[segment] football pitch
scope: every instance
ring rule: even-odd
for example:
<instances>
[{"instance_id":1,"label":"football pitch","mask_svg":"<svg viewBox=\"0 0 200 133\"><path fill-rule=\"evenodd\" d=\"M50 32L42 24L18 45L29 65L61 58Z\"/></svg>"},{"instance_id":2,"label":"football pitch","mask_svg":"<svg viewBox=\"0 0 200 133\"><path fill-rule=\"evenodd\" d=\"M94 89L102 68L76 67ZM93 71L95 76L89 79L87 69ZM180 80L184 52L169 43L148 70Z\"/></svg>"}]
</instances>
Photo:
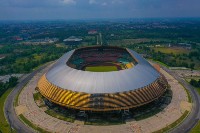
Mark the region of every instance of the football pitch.
<instances>
[{"instance_id":1,"label":"football pitch","mask_svg":"<svg viewBox=\"0 0 200 133\"><path fill-rule=\"evenodd\" d=\"M90 66L92 67L87 67L86 66L85 71L98 72L105 72L114 71L118 71L117 67L115 66Z\"/></svg>"}]
</instances>

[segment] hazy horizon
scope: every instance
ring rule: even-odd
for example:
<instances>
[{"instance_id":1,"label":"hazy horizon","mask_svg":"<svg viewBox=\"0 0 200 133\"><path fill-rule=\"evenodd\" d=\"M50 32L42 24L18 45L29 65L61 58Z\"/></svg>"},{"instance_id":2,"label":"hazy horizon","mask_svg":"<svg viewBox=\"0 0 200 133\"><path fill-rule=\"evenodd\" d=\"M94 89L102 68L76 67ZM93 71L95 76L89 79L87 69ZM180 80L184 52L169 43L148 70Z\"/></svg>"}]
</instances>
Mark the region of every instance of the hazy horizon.
<instances>
[{"instance_id":1,"label":"hazy horizon","mask_svg":"<svg viewBox=\"0 0 200 133\"><path fill-rule=\"evenodd\" d=\"M43 0L45 1L37 0L0 0L0 20L76 20L99 19L121 19L134 18L138 19L147 18L199 18L200 16L199 11L200 13L200 7L199 9L200 1L198 0L170 0L166 1L160 0L112 0L108 1L104 0Z\"/></svg>"}]
</instances>

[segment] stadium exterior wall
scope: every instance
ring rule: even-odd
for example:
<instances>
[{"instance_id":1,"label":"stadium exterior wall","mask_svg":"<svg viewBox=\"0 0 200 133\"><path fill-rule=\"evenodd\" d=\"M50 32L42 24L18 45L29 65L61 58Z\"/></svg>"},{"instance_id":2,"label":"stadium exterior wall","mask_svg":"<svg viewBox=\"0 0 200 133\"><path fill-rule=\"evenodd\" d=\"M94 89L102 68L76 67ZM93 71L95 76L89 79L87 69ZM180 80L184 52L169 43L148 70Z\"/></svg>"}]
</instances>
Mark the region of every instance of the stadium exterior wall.
<instances>
[{"instance_id":1,"label":"stadium exterior wall","mask_svg":"<svg viewBox=\"0 0 200 133\"><path fill-rule=\"evenodd\" d=\"M42 95L50 101L59 105L74 109L92 111L104 111L123 110L138 107L151 102L160 97L166 90L168 86L167 83L166 79L161 75L156 81L142 88L140 88L136 90L125 92L116 93L94 94L89 94L81 92L74 92L69 90L63 89L54 85L47 80L46 75L43 75L39 82L38 81L38 86L37 88Z\"/></svg>"}]
</instances>

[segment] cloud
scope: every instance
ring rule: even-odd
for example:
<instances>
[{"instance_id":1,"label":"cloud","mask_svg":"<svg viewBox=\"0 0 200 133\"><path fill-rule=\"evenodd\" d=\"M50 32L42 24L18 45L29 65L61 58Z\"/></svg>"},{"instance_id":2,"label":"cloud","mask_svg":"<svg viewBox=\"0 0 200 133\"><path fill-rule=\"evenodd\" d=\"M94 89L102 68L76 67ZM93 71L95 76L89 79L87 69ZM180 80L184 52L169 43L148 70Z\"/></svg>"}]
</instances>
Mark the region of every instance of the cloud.
<instances>
[{"instance_id":1,"label":"cloud","mask_svg":"<svg viewBox=\"0 0 200 133\"><path fill-rule=\"evenodd\" d=\"M98 2L95 0L89 0L89 4L96 4Z\"/></svg>"},{"instance_id":2,"label":"cloud","mask_svg":"<svg viewBox=\"0 0 200 133\"><path fill-rule=\"evenodd\" d=\"M124 2L121 0L112 0L111 3L114 4L120 4Z\"/></svg>"},{"instance_id":3,"label":"cloud","mask_svg":"<svg viewBox=\"0 0 200 133\"><path fill-rule=\"evenodd\" d=\"M107 6L107 4L108 3L104 2L103 1L102 6Z\"/></svg>"},{"instance_id":4,"label":"cloud","mask_svg":"<svg viewBox=\"0 0 200 133\"><path fill-rule=\"evenodd\" d=\"M89 4L93 4L105 6L109 4L120 4L124 2L121 0L113 0L109 1L105 0L89 0Z\"/></svg>"},{"instance_id":5,"label":"cloud","mask_svg":"<svg viewBox=\"0 0 200 133\"><path fill-rule=\"evenodd\" d=\"M61 2L65 4L76 4L76 1L74 0L62 0Z\"/></svg>"},{"instance_id":6,"label":"cloud","mask_svg":"<svg viewBox=\"0 0 200 133\"><path fill-rule=\"evenodd\" d=\"M150 17L200 17L200 10L199 6L200 4L200 0L166 0L168 1L160 0L0 0L0 20L13 19L70 19L74 19L97 18L132 18L137 17L135 18Z\"/></svg>"}]
</instances>

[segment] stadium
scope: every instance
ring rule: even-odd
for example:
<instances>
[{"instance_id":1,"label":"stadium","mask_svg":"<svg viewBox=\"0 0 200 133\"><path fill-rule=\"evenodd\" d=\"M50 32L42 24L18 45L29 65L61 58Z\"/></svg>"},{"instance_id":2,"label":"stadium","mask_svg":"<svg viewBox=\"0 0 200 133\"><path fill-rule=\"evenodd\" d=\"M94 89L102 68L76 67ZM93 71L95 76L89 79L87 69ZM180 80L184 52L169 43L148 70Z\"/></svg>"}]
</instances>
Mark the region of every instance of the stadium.
<instances>
[{"instance_id":1,"label":"stadium","mask_svg":"<svg viewBox=\"0 0 200 133\"><path fill-rule=\"evenodd\" d=\"M145 105L157 99L162 96L167 89L168 84L164 76L155 68L136 52L129 49L117 47L109 46L94 46L90 47L85 47L77 49L70 51L65 54L49 69L47 73L43 75L39 81L36 89L40 92L42 96L52 103L71 109L83 111L103 112L110 111L118 111L127 110Z\"/></svg>"}]
</instances>

